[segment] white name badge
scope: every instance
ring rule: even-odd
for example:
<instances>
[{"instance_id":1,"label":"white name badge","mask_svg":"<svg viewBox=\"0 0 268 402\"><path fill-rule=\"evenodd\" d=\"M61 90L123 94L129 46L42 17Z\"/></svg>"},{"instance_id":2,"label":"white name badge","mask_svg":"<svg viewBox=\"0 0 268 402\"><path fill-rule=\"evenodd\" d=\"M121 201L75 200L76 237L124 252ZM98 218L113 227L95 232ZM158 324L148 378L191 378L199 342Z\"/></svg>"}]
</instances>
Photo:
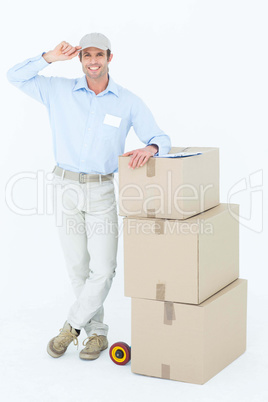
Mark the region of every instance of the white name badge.
<instances>
[{"instance_id":1,"label":"white name badge","mask_svg":"<svg viewBox=\"0 0 268 402\"><path fill-rule=\"evenodd\" d=\"M103 122L104 124L119 128L122 118L108 114L106 114Z\"/></svg>"}]
</instances>

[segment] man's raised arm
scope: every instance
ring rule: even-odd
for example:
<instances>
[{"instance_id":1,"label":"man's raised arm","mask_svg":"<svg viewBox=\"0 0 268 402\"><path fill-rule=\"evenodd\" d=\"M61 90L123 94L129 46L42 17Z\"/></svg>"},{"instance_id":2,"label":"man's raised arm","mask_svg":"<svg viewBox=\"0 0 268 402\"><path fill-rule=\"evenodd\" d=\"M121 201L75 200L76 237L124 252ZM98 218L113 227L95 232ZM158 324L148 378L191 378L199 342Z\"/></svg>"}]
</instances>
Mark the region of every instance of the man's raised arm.
<instances>
[{"instance_id":1,"label":"man's raised arm","mask_svg":"<svg viewBox=\"0 0 268 402\"><path fill-rule=\"evenodd\" d=\"M55 47L55 49L43 53L33 58L29 58L21 63L17 64L7 71L7 77L9 82L33 98L46 105L48 104L49 92L49 87L52 77L47 77L37 74L51 63L55 61L63 61L72 59L79 53L81 46L72 47L68 42L63 41Z\"/></svg>"}]
</instances>

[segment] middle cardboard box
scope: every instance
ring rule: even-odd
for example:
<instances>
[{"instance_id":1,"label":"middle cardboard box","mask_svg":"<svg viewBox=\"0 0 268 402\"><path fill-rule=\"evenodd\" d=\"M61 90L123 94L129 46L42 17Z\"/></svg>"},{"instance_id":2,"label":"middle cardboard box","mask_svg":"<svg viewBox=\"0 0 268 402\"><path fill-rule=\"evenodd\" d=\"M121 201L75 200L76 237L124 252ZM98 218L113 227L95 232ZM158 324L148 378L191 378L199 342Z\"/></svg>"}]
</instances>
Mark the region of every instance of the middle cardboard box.
<instances>
[{"instance_id":1,"label":"middle cardboard box","mask_svg":"<svg viewBox=\"0 0 268 402\"><path fill-rule=\"evenodd\" d=\"M124 218L124 283L125 296L136 298L195 304L199 304L235 280L239 277L239 206L235 204L221 204L205 212L185 220L178 220L132 217Z\"/></svg>"}]
</instances>

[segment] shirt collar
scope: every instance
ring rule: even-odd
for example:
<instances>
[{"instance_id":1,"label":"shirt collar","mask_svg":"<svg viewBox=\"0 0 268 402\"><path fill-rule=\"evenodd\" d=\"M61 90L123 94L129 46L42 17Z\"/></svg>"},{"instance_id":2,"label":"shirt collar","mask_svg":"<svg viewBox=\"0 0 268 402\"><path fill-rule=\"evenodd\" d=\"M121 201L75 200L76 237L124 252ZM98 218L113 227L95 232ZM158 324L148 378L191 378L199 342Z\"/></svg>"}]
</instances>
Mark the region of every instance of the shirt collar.
<instances>
[{"instance_id":1,"label":"shirt collar","mask_svg":"<svg viewBox=\"0 0 268 402\"><path fill-rule=\"evenodd\" d=\"M108 85L104 91L99 94L98 95L102 96L109 92L110 92L114 93L117 97L119 96L117 84L113 81L109 74L108 75L109 80ZM73 91L74 91L85 88L86 90L91 92L91 91L88 87L87 82L85 74L84 76L78 79L73 89Z\"/></svg>"}]
</instances>

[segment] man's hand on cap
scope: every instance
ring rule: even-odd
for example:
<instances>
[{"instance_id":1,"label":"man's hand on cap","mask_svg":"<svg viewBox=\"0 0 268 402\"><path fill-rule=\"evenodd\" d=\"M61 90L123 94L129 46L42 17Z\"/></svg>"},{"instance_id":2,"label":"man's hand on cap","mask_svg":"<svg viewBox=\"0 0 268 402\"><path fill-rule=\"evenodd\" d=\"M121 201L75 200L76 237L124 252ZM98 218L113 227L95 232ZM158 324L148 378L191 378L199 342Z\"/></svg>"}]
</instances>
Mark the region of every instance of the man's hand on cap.
<instances>
[{"instance_id":1,"label":"man's hand on cap","mask_svg":"<svg viewBox=\"0 0 268 402\"><path fill-rule=\"evenodd\" d=\"M58 61L63 61L70 60L76 56L77 56L80 50L81 50L81 46L76 46L74 47L67 42L63 41L55 47L55 49L43 54L43 58L49 63L55 62Z\"/></svg>"}]
</instances>

